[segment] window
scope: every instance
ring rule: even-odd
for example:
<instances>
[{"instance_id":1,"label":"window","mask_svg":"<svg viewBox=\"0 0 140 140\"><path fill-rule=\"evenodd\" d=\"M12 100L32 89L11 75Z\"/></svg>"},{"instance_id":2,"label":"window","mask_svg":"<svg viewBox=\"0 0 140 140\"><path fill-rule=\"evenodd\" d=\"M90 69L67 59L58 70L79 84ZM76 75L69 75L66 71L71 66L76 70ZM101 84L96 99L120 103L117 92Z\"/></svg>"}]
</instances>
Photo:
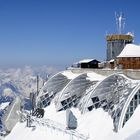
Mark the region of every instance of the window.
<instances>
[{"instance_id":1,"label":"window","mask_svg":"<svg viewBox=\"0 0 140 140\"><path fill-rule=\"evenodd\" d=\"M133 115L134 111L140 103L140 89L137 93L136 95L135 93L135 95L131 101L128 107L124 120L123 124L125 124L126 121Z\"/></svg>"}]
</instances>

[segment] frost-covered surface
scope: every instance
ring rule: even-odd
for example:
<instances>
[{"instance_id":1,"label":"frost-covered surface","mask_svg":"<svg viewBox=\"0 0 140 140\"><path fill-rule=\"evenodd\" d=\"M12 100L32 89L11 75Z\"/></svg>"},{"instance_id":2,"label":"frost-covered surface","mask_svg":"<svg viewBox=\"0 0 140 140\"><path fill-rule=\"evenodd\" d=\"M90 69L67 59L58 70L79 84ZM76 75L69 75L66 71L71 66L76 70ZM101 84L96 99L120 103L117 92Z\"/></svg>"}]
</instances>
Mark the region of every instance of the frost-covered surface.
<instances>
[{"instance_id":1,"label":"frost-covered surface","mask_svg":"<svg viewBox=\"0 0 140 140\"><path fill-rule=\"evenodd\" d=\"M91 112L89 112L85 114L81 114L79 110L74 108L71 109L74 115L76 116L78 123L77 131L83 134L88 135L90 136L91 140L94 139L101 139L101 140L111 132L113 131L113 121L109 115L107 114L109 113L102 111L104 110L100 108ZM55 111L55 107L52 103L52 105L46 108L45 113L46 111L45 116L46 117L62 124L66 127L66 111L57 112ZM103 133L100 133L101 132Z\"/></svg>"},{"instance_id":2,"label":"frost-covered surface","mask_svg":"<svg viewBox=\"0 0 140 140\"><path fill-rule=\"evenodd\" d=\"M80 75L73 79L66 85L65 86L61 91L58 96L58 101L56 101L57 110L62 110L68 108L77 104L78 104L82 97L86 94L86 90L90 88L92 86L96 84L97 82L102 80L106 77L99 74L94 73L96 72L83 72L85 73L81 73ZM66 71L65 70L66 74L68 72L69 74L69 76L73 72ZM55 80L54 83L56 83Z\"/></svg>"},{"instance_id":3,"label":"frost-covered surface","mask_svg":"<svg viewBox=\"0 0 140 140\"><path fill-rule=\"evenodd\" d=\"M133 44L127 44L119 55L118 57L140 57L140 46Z\"/></svg>"},{"instance_id":4,"label":"frost-covered surface","mask_svg":"<svg viewBox=\"0 0 140 140\"><path fill-rule=\"evenodd\" d=\"M62 124L66 127L66 115L65 111L57 112L54 104L51 104L51 105L45 108L45 114L44 118L47 118L55 121ZM64 119L59 119L62 118Z\"/></svg>"},{"instance_id":5,"label":"frost-covered surface","mask_svg":"<svg viewBox=\"0 0 140 140\"><path fill-rule=\"evenodd\" d=\"M104 110L108 111L109 113L112 117L114 121L114 128L117 132L120 127L122 124L120 126L121 115L125 111L122 111L123 109L126 105L127 100L129 99L129 94L130 96L133 90L138 84L139 81L138 80L135 84L131 82L132 81L128 78L125 78L123 75L119 74L114 74L108 77L100 83L97 86L94 90L93 92L90 92L90 96L87 96L86 101L87 101L82 108L84 109L81 109L85 112L94 109L92 108L97 108L101 107L105 109Z\"/></svg>"},{"instance_id":6,"label":"frost-covered surface","mask_svg":"<svg viewBox=\"0 0 140 140\"><path fill-rule=\"evenodd\" d=\"M140 123L139 119L140 113L140 105L139 105L134 112L134 113L130 119L128 120L123 128L124 129L121 129L118 133L112 132L108 135L107 139L109 140L113 140L111 139L116 140L139 140L140 138Z\"/></svg>"},{"instance_id":7,"label":"frost-covered surface","mask_svg":"<svg viewBox=\"0 0 140 140\"><path fill-rule=\"evenodd\" d=\"M100 108L91 112L81 115L79 111L77 109L73 108L71 109L73 113L74 113L78 120L78 126L77 131L83 134L88 135L89 135L90 139L88 140L139 140L140 138L140 123L139 119L140 113L140 106L138 106L133 115L128 121L126 124L123 129L122 129L117 133L116 134L113 130L113 122L111 118L108 114L109 113L102 111L104 110ZM10 134L4 139L7 140L18 140L16 139L25 140L32 140L30 139L36 140L40 139L41 140L46 140L44 139L53 140L59 139L64 140L71 140L70 136L60 131L58 131L54 129L47 128L46 126L38 125L36 123L35 127L28 128L26 127L26 123L17 123L17 124ZM45 118L50 118L50 119L60 123L64 126L65 126L66 122L66 111L57 112L56 113L54 104L51 105L45 109L46 113L45 114Z\"/></svg>"},{"instance_id":8,"label":"frost-covered surface","mask_svg":"<svg viewBox=\"0 0 140 140\"><path fill-rule=\"evenodd\" d=\"M30 128L27 128L25 123L21 124L22 123L17 123L17 124L13 130L12 133L11 133L4 139L7 140L47 140L45 139L50 140L67 140L69 139L69 135L65 135L61 132L58 132L54 130L52 130L46 127L40 126L37 125L34 129L34 127Z\"/></svg>"},{"instance_id":9,"label":"frost-covered surface","mask_svg":"<svg viewBox=\"0 0 140 140\"><path fill-rule=\"evenodd\" d=\"M138 106L134 112L134 113L131 118L126 124L124 127L119 133L125 136L126 137L131 137L136 133L139 131L140 131L140 123L139 119L140 115L140 106ZM140 138L140 132L139 134L139 140Z\"/></svg>"},{"instance_id":10,"label":"frost-covered surface","mask_svg":"<svg viewBox=\"0 0 140 140\"><path fill-rule=\"evenodd\" d=\"M105 137L113 129L113 125L112 120L108 114L101 109L98 109L88 113L84 115L80 115L82 114L77 110L79 109L72 108L71 110L76 117L78 121L78 128L76 129L79 133L84 134L87 136L90 136L90 140L94 139L101 139ZM58 138L62 140L70 140L70 136L66 135L65 133L59 132L56 130L50 130L44 126L44 128L41 126L36 126L36 128L33 132L32 128L26 128L25 125L26 125L25 123L23 124L18 123L12 131L7 137L5 140L9 140L17 138L21 140L23 139L30 140L32 139L37 140L40 138L41 140L46 139L52 140L56 138L58 139ZM66 127L66 111L57 112L56 113L54 104L51 105L45 109L45 118L48 118L56 122L60 122L58 123L63 125L62 126ZM101 134L98 132L100 131L104 132ZM104 124L104 127L101 126ZM16 136L17 135L19 136Z\"/></svg>"}]
</instances>

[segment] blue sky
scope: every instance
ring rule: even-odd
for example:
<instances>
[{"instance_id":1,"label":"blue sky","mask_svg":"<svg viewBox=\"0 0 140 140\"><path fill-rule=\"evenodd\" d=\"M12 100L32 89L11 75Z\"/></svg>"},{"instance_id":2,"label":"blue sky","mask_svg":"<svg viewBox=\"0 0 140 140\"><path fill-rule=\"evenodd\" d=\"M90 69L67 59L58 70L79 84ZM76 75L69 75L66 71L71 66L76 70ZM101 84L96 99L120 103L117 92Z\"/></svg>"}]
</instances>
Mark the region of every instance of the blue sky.
<instances>
[{"instance_id":1,"label":"blue sky","mask_svg":"<svg viewBox=\"0 0 140 140\"><path fill-rule=\"evenodd\" d=\"M140 10L139 6L140 4L139 0L73 0L0 0L0 67L11 67L28 65L39 66L44 65L58 67L65 67L70 65L74 62L80 60L84 58L96 58L100 60L106 60L106 44L105 37L106 33L117 33L116 27L115 16L115 12L123 12L126 19L126 23L124 33L131 31L135 33L135 43L138 44L140 43Z\"/></svg>"}]
</instances>

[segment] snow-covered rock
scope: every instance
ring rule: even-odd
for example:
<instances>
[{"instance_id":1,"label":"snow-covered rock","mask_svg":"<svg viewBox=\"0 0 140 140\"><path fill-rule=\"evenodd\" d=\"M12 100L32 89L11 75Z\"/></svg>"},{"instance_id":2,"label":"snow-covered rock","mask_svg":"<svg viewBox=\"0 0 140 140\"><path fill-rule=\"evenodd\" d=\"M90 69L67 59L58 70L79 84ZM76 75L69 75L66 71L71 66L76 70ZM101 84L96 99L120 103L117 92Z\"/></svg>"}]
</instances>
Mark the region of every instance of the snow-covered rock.
<instances>
[{"instance_id":1,"label":"snow-covered rock","mask_svg":"<svg viewBox=\"0 0 140 140\"><path fill-rule=\"evenodd\" d=\"M67 128L70 129L76 129L77 127L77 119L69 108L68 110L67 108L66 112L66 116Z\"/></svg>"}]
</instances>

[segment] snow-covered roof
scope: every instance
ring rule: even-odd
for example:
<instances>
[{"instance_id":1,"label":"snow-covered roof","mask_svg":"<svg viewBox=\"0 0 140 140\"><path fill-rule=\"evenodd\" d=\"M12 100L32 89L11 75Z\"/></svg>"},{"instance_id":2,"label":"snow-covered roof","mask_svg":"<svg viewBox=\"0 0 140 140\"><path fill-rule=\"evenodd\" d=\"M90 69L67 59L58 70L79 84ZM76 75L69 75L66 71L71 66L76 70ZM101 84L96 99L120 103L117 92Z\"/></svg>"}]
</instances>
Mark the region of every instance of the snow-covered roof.
<instances>
[{"instance_id":1,"label":"snow-covered roof","mask_svg":"<svg viewBox=\"0 0 140 140\"><path fill-rule=\"evenodd\" d=\"M87 63L93 61L95 59L84 59L78 62L79 63Z\"/></svg>"},{"instance_id":2,"label":"snow-covered roof","mask_svg":"<svg viewBox=\"0 0 140 140\"><path fill-rule=\"evenodd\" d=\"M114 62L114 59L112 59L108 62Z\"/></svg>"},{"instance_id":3,"label":"snow-covered roof","mask_svg":"<svg viewBox=\"0 0 140 140\"><path fill-rule=\"evenodd\" d=\"M72 73L72 72L67 70L67 71L62 72L62 74L68 78L68 79L72 79L76 78L79 74Z\"/></svg>"},{"instance_id":4,"label":"snow-covered roof","mask_svg":"<svg viewBox=\"0 0 140 140\"><path fill-rule=\"evenodd\" d=\"M133 44L127 44L122 51L117 57L140 57L140 46Z\"/></svg>"},{"instance_id":5,"label":"snow-covered roof","mask_svg":"<svg viewBox=\"0 0 140 140\"><path fill-rule=\"evenodd\" d=\"M88 75L87 79L91 81L100 81L106 78L106 76L101 75L94 72L89 72L91 73L87 73L87 77Z\"/></svg>"}]
</instances>

